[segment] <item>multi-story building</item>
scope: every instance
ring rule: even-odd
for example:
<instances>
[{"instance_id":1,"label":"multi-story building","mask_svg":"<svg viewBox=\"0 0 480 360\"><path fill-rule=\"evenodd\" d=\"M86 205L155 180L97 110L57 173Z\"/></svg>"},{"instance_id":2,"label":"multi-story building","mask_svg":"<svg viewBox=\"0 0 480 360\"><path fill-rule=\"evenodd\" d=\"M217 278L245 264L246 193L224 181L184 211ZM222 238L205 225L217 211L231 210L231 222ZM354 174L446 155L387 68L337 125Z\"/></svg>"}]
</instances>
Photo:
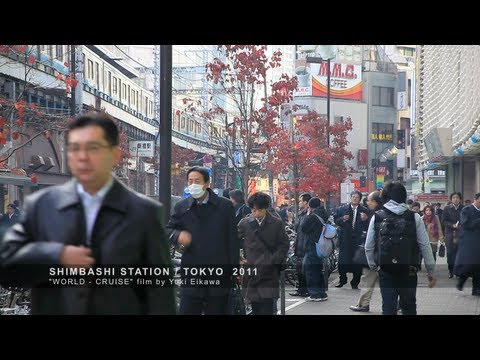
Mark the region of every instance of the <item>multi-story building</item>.
<instances>
[{"instance_id":1,"label":"multi-story building","mask_svg":"<svg viewBox=\"0 0 480 360\"><path fill-rule=\"evenodd\" d=\"M8 106L23 106L32 113L19 123L19 135L5 134L9 138L0 150L1 154L9 154L12 148L19 147L8 160L8 166L0 175L0 194L4 200L1 206L6 202L15 199L23 200L23 196L39 188L65 182L70 177L66 162L64 130L66 119L80 111L89 110L106 111L116 119L121 131L125 132L130 140L152 141L158 131L158 124L153 118L153 94L135 82L137 75L133 68L121 62L107 50L101 46L43 45L17 45L0 52L0 93L6 101L2 109L2 115L8 114ZM136 158L135 153L129 168L124 169L121 174L126 182L143 193L152 194L153 184L153 170L148 169L142 158ZM33 172L36 176L34 184L29 177ZM52 129L46 135L41 134L47 129ZM18 169L13 173L9 169Z\"/></svg>"},{"instance_id":2,"label":"multi-story building","mask_svg":"<svg viewBox=\"0 0 480 360\"><path fill-rule=\"evenodd\" d=\"M329 59L319 59L318 45L297 45L297 59L295 71L299 81L299 86L295 94L294 102L301 106L295 116L301 115L312 109L325 116L330 105L330 123L351 119L354 127L347 137L349 144L346 148L354 155L354 159L347 161L346 166L353 169L348 181L353 182L357 189L365 193L383 185L383 181L394 178L396 174L395 157L384 156L396 143L396 102L397 72L396 68L380 46L346 45L336 45L337 52ZM330 70L330 84L327 82L329 70ZM315 63L306 62L315 59ZM330 100L327 96L330 89ZM337 202L342 201L339 196Z\"/></svg>"},{"instance_id":3,"label":"multi-story building","mask_svg":"<svg viewBox=\"0 0 480 360\"><path fill-rule=\"evenodd\" d=\"M463 193L465 199L472 199L473 195L480 191L480 108L479 104L480 92L480 86L477 80L480 76L480 47L475 45L419 45L417 83L418 103L416 121L414 126L418 141L418 168L422 173L438 169L446 171L446 195L454 191L459 191Z\"/></svg>"}]
</instances>

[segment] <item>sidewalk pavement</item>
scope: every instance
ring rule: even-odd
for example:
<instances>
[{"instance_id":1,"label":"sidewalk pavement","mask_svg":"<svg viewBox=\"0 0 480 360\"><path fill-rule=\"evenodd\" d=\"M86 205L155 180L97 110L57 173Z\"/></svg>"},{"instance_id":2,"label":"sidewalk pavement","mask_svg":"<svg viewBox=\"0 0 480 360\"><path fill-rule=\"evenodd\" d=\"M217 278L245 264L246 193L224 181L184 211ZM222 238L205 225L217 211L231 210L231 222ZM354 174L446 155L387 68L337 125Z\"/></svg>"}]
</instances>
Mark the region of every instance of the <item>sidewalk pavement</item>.
<instances>
[{"instance_id":1,"label":"sidewalk pavement","mask_svg":"<svg viewBox=\"0 0 480 360\"><path fill-rule=\"evenodd\" d=\"M471 277L465 284L463 291L457 290L455 286L457 281L455 277L449 280L446 257L441 258L437 257L437 261L435 274L437 278L436 288L427 288L428 280L423 262L422 269L418 274L417 301L417 315L480 315L480 297L471 295L472 290ZM361 291L351 289L349 282L340 289L333 286L338 283L338 273L333 273L330 277L328 292L328 301L320 302L305 302L305 299L288 295L295 288L287 286L286 291L286 315L382 315L382 301L378 284L373 293L370 305L370 312L355 312L349 309L349 306L357 304ZM352 274L348 273L348 281L352 279ZM362 281L358 287L362 288Z\"/></svg>"}]
</instances>

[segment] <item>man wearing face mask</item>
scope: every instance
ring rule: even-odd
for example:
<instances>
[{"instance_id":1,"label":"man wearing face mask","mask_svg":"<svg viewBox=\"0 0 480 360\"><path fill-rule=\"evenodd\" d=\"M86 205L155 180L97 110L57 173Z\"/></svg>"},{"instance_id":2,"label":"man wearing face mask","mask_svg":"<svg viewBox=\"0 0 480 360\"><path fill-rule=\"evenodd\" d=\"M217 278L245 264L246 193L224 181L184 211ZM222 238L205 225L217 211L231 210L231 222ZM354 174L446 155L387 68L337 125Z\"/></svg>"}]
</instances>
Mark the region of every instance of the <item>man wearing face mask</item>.
<instances>
[{"instance_id":1,"label":"man wearing face mask","mask_svg":"<svg viewBox=\"0 0 480 360\"><path fill-rule=\"evenodd\" d=\"M224 272L222 284L210 286L190 282L196 278L186 278L186 282L182 281L180 292L180 303L179 314L188 315L201 315L226 314L230 282L228 280L230 267L239 265L239 251L240 247L235 224L235 212L232 202L225 198L217 196L209 187L210 177L206 168L200 167L193 167L187 172L188 188L191 196L181 201L176 204L167 227L171 243L183 252L180 275L193 275L195 271L204 269Z\"/></svg>"}]
</instances>

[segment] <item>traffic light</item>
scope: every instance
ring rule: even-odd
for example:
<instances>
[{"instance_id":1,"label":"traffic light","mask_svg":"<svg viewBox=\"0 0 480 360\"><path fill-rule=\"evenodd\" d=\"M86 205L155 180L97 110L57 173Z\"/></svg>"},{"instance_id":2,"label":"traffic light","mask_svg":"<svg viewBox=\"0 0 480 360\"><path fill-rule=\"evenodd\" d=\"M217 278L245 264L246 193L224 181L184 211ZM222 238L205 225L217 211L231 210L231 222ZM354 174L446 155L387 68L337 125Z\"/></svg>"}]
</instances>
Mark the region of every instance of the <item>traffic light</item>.
<instances>
[{"instance_id":1,"label":"traffic light","mask_svg":"<svg viewBox=\"0 0 480 360\"><path fill-rule=\"evenodd\" d=\"M401 130L397 130L397 146L395 146L399 149L405 149L405 130L403 129L399 129Z\"/></svg>"},{"instance_id":2,"label":"traffic light","mask_svg":"<svg viewBox=\"0 0 480 360\"><path fill-rule=\"evenodd\" d=\"M367 185L366 180L366 176L360 176L360 186L361 188L365 188Z\"/></svg>"}]
</instances>

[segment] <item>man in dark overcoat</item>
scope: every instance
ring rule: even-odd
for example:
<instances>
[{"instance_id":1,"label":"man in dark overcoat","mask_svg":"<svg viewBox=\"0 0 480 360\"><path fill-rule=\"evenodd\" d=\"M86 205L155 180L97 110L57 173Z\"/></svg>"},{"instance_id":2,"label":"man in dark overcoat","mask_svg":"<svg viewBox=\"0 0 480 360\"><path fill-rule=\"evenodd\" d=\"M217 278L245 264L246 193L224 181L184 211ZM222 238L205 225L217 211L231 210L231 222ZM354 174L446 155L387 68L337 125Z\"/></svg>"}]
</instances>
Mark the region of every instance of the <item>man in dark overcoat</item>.
<instances>
[{"instance_id":1,"label":"man in dark overcoat","mask_svg":"<svg viewBox=\"0 0 480 360\"><path fill-rule=\"evenodd\" d=\"M338 209L334 218L336 223L340 228L339 243L338 241L339 251L338 270L340 275L339 282L335 287L341 287L347 283L347 272L353 273L353 277L350 283L353 290L357 289L361 279L362 271L362 266L355 263L353 258L358 246L364 241L362 234L368 230L368 209L359 204L363 194L357 190L353 190L350 196L350 204L343 206Z\"/></svg>"},{"instance_id":2,"label":"man in dark overcoat","mask_svg":"<svg viewBox=\"0 0 480 360\"><path fill-rule=\"evenodd\" d=\"M457 285L457 289L462 290L464 284L468 277L472 276L472 295L476 296L480 296L480 193L476 193L472 204L464 207L461 212L460 219L461 232L460 233L460 240L455 265L455 274L459 276Z\"/></svg>"}]
</instances>

